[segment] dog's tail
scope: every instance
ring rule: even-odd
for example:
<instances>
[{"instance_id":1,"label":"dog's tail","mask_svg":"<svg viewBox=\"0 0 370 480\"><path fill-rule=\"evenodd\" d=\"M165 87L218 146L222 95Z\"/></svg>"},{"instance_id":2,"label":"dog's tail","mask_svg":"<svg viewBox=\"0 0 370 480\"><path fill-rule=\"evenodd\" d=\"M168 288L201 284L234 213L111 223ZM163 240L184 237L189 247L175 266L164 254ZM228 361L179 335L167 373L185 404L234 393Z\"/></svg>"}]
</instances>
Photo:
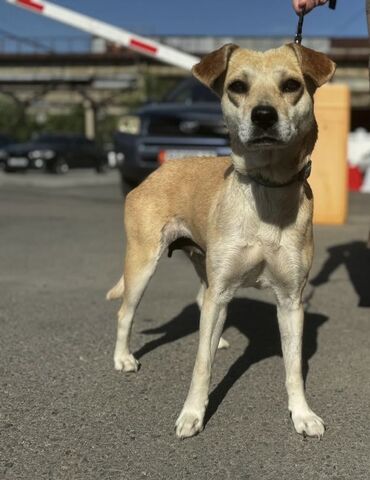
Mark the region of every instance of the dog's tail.
<instances>
[{"instance_id":1,"label":"dog's tail","mask_svg":"<svg viewBox=\"0 0 370 480\"><path fill-rule=\"evenodd\" d=\"M112 289L110 289L106 295L106 299L109 300L117 299L123 297L124 291L124 277L122 276L117 283Z\"/></svg>"}]
</instances>

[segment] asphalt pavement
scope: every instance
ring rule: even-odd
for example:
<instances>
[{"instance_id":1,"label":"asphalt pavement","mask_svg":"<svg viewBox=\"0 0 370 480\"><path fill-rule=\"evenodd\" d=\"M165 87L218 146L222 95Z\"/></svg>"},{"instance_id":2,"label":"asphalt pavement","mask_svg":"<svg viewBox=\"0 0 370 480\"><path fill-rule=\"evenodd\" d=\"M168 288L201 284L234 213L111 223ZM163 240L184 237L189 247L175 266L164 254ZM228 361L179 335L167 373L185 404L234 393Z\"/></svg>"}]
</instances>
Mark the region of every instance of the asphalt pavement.
<instances>
[{"instance_id":1,"label":"asphalt pavement","mask_svg":"<svg viewBox=\"0 0 370 480\"><path fill-rule=\"evenodd\" d=\"M0 320L0 478L8 480L192 479L311 480L366 480L370 478L370 252L365 248L370 222L370 195L351 195L349 222L341 227L315 227L316 252L312 274L313 284L306 288L307 306L303 357L307 368L307 397L312 407L326 422L327 430L322 440L306 439L296 434L288 415L278 331L273 300L268 292L242 290L230 306L225 336L231 345L230 349L217 352L205 430L195 438L181 441L174 436L174 425L188 390L197 346L198 312L194 302L198 286L195 274L184 256L177 251L171 259L163 258L138 310L133 332L132 346L143 366L137 374L125 374L114 371L112 358L115 337L117 302L105 302L105 293L121 275L123 258L122 202L117 175L114 171L106 176L76 172L63 177L0 174L0 281L1 297Z\"/></svg>"}]
</instances>

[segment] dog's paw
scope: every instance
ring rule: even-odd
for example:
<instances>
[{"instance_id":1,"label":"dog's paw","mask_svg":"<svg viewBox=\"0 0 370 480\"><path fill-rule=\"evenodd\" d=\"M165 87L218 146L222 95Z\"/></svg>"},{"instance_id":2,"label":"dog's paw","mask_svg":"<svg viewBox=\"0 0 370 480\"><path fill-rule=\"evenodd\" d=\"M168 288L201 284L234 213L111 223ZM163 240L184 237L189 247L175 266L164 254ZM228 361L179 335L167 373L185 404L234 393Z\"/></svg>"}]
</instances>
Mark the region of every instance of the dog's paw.
<instances>
[{"instance_id":1,"label":"dog's paw","mask_svg":"<svg viewBox=\"0 0 370 480\"><path fill-rule=\"evenodd\" d=\"M221 349L228 349L230 346L229 342L225 339L222 336L219 341L218 347L219 351Z\"/></svg>"},{"instance_id":2,"label":"dog's paw","mask_svg":"<svg viewBox=\"0 0 370 480\"><path fill-rule=\"evenodd\" d=\"M140 364L131 353L130 355L122 356L115 356L114 359L114 364L115 370L119 371L130 372L136 372L139 370Z\"/></svg>"},{"instance_id":3,"label":"dog's paw","mask_svg":"<svg viewBox=\"0 0 370 480\"><path fill-rule=\"evenodd\" d=\"M321 439L324 434L325 430L325 425L322 419L310 410L305 413L298 413L296 414L292 413L292 420L296 431L304 436L315 437Z\"/></svg>"},{"instance_id":4,"label":"dog's paw","mask_svg":"<svg viewBox=\"0 0 370 480\"><path fill-rule=\"evenodd\" d=\"M194 436L198 433L203 430L203 416L199 415L196 411L189 411L184 410L181 413L176 422L175 429L176 427L176 434L178 438L182 439Z\"/></svg>"}]
</instances>

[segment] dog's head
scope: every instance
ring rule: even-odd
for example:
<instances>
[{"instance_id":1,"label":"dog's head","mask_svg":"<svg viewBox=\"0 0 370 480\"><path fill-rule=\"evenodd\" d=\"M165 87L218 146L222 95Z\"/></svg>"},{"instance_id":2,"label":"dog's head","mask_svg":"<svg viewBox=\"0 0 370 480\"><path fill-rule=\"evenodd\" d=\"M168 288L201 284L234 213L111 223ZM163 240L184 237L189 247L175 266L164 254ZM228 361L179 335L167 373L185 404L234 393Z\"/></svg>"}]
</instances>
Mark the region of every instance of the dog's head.
<instances>
[{"instance_id":1,"label":"dog's head","mask_svg":"<svg viewBox=\"0 0 370 480\"><path fill-rule=\"evenodd\" d=\"M299 45L292 44L262 53L243 49L233 44L228 44L206 56L193 68L194 76L214 91L220 97L225 121L230 133L233 148L242 153L251 150L269 150L289 147L302 141L316 126L313 110L313 94L316 89L332 78L336 65L325 55Z\"/></svg>"}]
</instances>

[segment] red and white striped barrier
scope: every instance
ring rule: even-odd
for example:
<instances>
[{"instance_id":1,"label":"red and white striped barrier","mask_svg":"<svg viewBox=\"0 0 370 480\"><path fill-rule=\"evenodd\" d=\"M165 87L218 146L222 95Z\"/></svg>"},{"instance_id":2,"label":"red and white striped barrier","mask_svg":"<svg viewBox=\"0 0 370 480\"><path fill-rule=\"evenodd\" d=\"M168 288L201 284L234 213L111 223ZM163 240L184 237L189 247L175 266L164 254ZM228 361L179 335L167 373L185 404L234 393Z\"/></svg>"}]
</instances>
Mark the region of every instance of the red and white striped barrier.
<instances>
[{"instance_id":1,"label":"red and white striped barrier","mask_svg":"<svg viewBox=\"0 0 370 480\"><path fill-rule=\"evenodd\" d=\"M21 7L34 13L40 14L91 34L121 45L147 56L172 65L189 70L193 65L199 61L198 57L185 53L173 48L134 34L128 31L66 8L54 4L46 1L32 0L5 0L10 4Z\"/></svg>"}]
</instances>

